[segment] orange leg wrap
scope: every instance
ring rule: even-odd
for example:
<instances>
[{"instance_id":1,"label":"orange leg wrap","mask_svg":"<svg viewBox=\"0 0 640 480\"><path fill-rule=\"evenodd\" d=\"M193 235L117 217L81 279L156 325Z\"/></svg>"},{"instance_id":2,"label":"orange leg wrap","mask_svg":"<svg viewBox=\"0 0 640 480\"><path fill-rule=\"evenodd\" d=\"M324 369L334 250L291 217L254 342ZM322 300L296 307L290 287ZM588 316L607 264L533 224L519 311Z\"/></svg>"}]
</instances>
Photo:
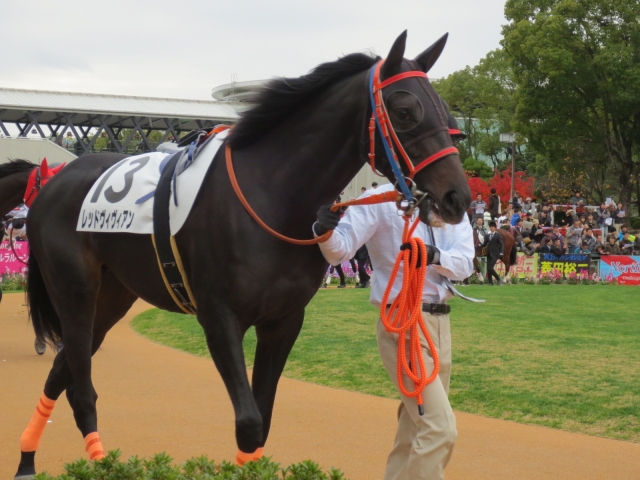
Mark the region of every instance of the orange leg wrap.
<instances>
[{"instance_id":1,"label":"orange leg wrap","mask_svg":"<svg viewBox=\"0 0 640 480\"><path fill-rule=\"evenodd\" d=\"M262 447L256 450L255 452L251 453L245 453L239 450L237 454L236 460L236 464L240 466L244 465L246 463L252 461L256 461L263 457L264 448Z\"/></svg>"},{"instance_id":2,"label":"orange leg wrap","mask_svg":"<svg viewBox=\"0 0 640 480\"><path fill-rule=\"evenodd\" d=\"M49 419L56 402L46 397L44 393L43 393L28 425L20 439L20 447L22 452L33 452L38 449L44 429Z\"/></svg>"},{"instance_id":3,"label":"orange leg wrap","mask_svg":"<svg viewBox=\"0 0 640 480\"><path fill-rule=\"evenodd\" d=\"M100 440L98 432L93 432L84 437L86 450L89 455L90 460L99 460L105 457L104 449L102 444Z\"/></svg>"}]
</instances>

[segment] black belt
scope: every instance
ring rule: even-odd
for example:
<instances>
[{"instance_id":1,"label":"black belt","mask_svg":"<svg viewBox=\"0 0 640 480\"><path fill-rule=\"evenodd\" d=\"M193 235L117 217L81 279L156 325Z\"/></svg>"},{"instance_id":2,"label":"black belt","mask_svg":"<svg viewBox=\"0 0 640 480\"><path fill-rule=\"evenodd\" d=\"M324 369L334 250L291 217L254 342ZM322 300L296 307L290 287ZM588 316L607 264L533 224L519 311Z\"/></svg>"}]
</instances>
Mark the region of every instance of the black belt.
<instances>
[{"instance_id":1,"label":"black belt","mask_svg":"<svg viewBox=\"0 0 640 480\"><path fill-rule=\"evenodd\" d=\"M451 310L450 306L446 304L427 303L423 303L422 307L422 311L429 314L434 315L442 315L449 314Z\"/></svg>"},{"instance_id":2,"label":"black belt","mask_svg":"<svg viewBox=\"0 0 640 480\"><path fill-rule=\"evenodd\" d=\"M446 304L424 303L422 305L422 311L426 313L433 315L442 315L449 314L451 310L450 306ZM391 306L389 303L386 308L390 308Z\"/></svg>"}]
</instances>

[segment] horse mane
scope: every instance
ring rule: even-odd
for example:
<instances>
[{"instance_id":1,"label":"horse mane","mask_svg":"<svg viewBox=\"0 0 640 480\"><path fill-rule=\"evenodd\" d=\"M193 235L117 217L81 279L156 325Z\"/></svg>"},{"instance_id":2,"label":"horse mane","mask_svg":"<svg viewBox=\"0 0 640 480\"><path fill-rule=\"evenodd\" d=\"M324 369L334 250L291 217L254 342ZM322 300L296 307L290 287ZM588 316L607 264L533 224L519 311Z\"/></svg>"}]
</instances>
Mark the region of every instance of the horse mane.
<instances>
[{"instance_id":1,"label":"horse mane","mask_svg":"<svg viewBox=\"0 0 640 480\"><path fill-rule=\"evenodd\" d=\"M277 78L270 81L258 94L255 106L242 113L239 121L233 129L228 141L231 147L235 149L249 146L265 135L284 118L306 101L336 82L366 70L373 66L381 57L360 53L355 53L344 56L333 62L322 63L307 74L296 78Z\"/></svg>"},{"instance_id":2,"label":"horse mane","mask_svg":"<svg viewBox=\"0 0 640 480\"><path fill-rule=\"evenodd\" d=\"M12 159L8 162L0 165L0 179L11 175L24 172L29 171L38 166L38 165L27 160L19 159Z\"/></svg>"}]
</instances>

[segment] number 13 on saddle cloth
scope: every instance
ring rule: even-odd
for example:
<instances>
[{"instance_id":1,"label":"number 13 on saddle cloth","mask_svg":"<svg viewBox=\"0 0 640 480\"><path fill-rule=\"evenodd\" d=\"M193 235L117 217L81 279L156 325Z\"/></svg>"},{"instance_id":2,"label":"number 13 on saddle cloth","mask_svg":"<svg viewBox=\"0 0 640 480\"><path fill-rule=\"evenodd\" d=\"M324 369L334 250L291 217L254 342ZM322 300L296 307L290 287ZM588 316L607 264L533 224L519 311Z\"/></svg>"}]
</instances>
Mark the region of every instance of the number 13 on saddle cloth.
<instances>
[{"instance_id":1,"label":"number 13 on saddle cloth","mask_svg":"<svg viewBox=\"0 0 640 480\"><path fill-rule=\"evenodd\" d=\"M158 183L163 168L172 154L161 152L151 152L126 158L115 164L98 178L84 199L77 224L77 231L153 234L153 201L150 201ZM186 169L180 171L184 164L180 161L176 170L178 174L172 186L172 200L169 208L171 235L175 235L185 222L196 198L206 173L228 133L226 130L217 134L206 142Z\"/></svg>"}]
</instances>

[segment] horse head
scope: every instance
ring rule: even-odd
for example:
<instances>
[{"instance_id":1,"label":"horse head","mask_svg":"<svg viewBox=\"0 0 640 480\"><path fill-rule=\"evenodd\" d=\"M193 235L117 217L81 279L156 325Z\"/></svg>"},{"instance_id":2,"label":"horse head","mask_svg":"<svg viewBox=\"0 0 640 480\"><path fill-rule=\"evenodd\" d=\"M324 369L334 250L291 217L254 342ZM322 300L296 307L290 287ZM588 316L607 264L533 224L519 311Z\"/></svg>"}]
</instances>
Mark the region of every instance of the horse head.
<instances>
[{"instance_id":1,"label":"horse head","mask_svg":"<svg viewBox=\"0 0 640 480\"><path fill-rule=\"evenodd\" d=\"M449 113L445 103L441 101L428 79L426 74L436 62L445 46L448 35L447 33L413 60L405 59L406 30L395 41L386 59L378 66L379 74L373 83L381 93L383 105L381 115L386 117L391 126L390 134L396 149L402 156L397 158L403 176L408 179L419 206L419 218L428 225L438 225L442 222L453 224L461 221L471 201L471 195L458 153L449 132ZM375 166L392 181L396 180L391 163L394 159L385 160L378 154L375 158ZM384 147L384 140L378 129L375 141L376 145Z\"/></svg>"}]
</instances>

